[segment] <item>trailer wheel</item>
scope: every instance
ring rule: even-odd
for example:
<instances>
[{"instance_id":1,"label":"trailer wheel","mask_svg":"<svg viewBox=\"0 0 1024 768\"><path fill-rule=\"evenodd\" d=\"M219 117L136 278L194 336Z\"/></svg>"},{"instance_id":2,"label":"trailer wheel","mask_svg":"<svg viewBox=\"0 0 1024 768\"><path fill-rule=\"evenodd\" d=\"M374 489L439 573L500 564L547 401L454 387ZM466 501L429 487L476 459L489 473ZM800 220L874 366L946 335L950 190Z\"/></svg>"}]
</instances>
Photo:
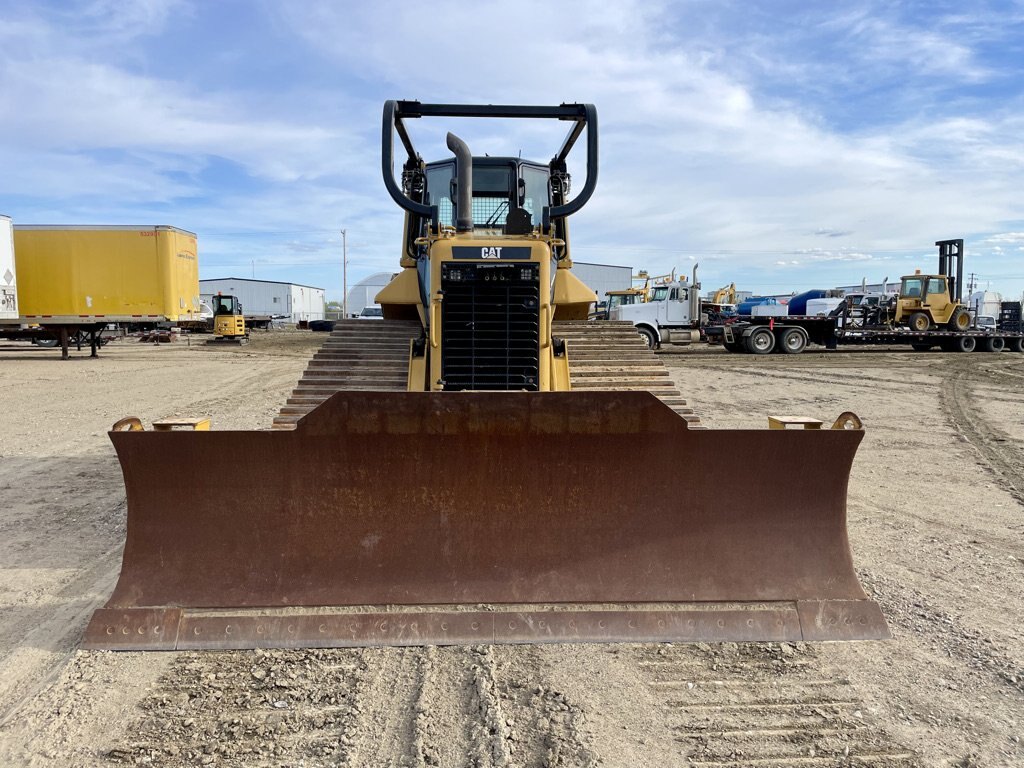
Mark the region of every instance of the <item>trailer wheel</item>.
<instances>
[{"instance_id":1,"label":"trailer wheel","mask_svg":"<svg viewBox=\"0 0 1024 768\"><path fill-rule=\"evenodd\" d=\"M925 352L930 351L933 345L926 343L912 343L911 346L914 351L919 352Z\"/></svg>"},{"instance_id":2,"label":"trailer wheel","mask_svg":"<svg viewBox=\"0 0 1024 768\"><path fill-rule=\"evenodd\" d=\"M968 353L974 351L977 346L977 338L974 336L956 336L948 342L948 347L944 347L947 351Z\"/></svg>"},{"instance_id":3,"label":"trailer wheel","mask_svg":"<svg viewBox=\"0 0 1024 768\"><path fill-rule=\"evenodd\" d=\"M644 340L649 349L655 349L657 346L657 339L653 331L648 328L642 327L638 327L637 330L639 334Z\"/></svg>"},{"instance_id":4,"label":"trailer wheel","mask_svg":"<svg viewBox=\"0 0 1024 768\"><path fill-rule=\"evenodd\" d=\"M1024 337L1014 337L1006 340L1007 344L1006 345L1009 351L1020 353L1024 352Z\"/></svg>"},{"instance_id":5,"label":"trailer wheel","mask_svg":"<svg viewBox=\"0 0 1024 768\"><path fill-rule=\"evenodd\" d=\"M782 352L788 354L799 354L806 348L808 341L807 334L800 328L790 328L782 331L781 335L778 341L779 346Z\"/></svg>"},{"instance_id":6,"label":"trailer wheel","mask_svg":"<svg viewBox=\"0 0 1024 768\"><path fill-rule=\"evenodd\" d=\"M915 312L909 317L908 325L911 330L921 332L930 330L931 326L931 320L928 314L923 312Z\"/></svg>"},{"instance_id":7,"label":"trailer wheel","mask_svg":"<svg viewBox=\"0 0 1024 768\"><path fill-rule=\"evenodd\" d=\"M981 351L988 352L1001 352L1005 346L1005 340L1001 337L991 336L985 338L982 343Z\"/></svg>"},{"instance_id":8,"label":"trailer wheel","mask_svg":"<svg viewBox=\"0 0 1024 768\"><path fill-rule=\"evenodd\" d=\"M772 331L767 328L758 328L751 332L745 339L745 346L748 352L755 354L767 354L771 353L775 346L776 339Z\"/></svg>"},{"instance_id":9,"label":"trailer wheel","mask_svg":"<svg viewBox=\"0 0 1024 768\"><path fill-rule=\"evenodd\" d=\"M948 323L949 330L958 331L963 331L970 327L970 315L966 308L961 306L954 311Z\"/></svg>"}]
</instances>

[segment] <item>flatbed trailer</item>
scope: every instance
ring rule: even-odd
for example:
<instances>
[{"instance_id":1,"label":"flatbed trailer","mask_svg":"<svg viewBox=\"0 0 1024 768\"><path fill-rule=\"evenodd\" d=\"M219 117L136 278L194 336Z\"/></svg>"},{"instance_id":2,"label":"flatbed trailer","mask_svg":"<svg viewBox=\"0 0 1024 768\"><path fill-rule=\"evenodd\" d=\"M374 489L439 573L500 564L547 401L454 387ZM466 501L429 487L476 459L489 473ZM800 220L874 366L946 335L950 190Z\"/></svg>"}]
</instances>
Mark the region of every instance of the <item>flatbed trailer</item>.
<instances>
[{"instance_id":1,"label":"flatbed trailer","mask_svg":"<svg viewBox=\"0 0 1024 768\"><path fill-rule=\"evenodd\" d=\"M761 354L776 352L799 354L812 344L832 349L842 345L907 345L916 351L926 351L937 348L941 351L956 352L986 351L995 352L1006 350L1024 353L1024 333L995 329L972 328L962 331L939 329L924 331L914 331L907 328L862 324L848 313L833 316L778 316L768 317L742 316L732 323L708 331L709 337L720 336L723 345L728 351Z\"/></svg>"}]
</instances>

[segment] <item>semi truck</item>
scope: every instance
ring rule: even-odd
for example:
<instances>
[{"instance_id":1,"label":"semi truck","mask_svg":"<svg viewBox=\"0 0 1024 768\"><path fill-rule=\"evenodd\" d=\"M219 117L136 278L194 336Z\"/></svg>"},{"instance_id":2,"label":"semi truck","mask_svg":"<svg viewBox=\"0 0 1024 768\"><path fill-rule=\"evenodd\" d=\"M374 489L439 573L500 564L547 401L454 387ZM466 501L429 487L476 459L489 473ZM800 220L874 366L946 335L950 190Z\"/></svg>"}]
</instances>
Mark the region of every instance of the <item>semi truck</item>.
<instances>
[{"instance_id":1,"label":"semi truck","mask_svg":"<svg viewBox=\"0 0 1024 768\"><path fill-rule=\"evenodd\" d=\"M664 344L688 344L700 341L702 325L706 324L708 318L701 312L700 284L697 280L698 265L694 264L691 282L684 276L664 282L656 281L650 291L648 301L644 303L621 303L615 306L609 305L608 320L631 321L650 348L655 349Z\"/></svg>"},{"instance_id":2,"label":"semi truck","mask_svg":"<svg viewBox=\"0 0 1024 768\"><path fill-rule=\"evenodd\" d=\"M68 339L88 337L95 356L98 337L109 324L149 326L201 318L198 278L197 235L171 226L83 226L13 225L13 247L17 278L18 315L4 320L3 334L11 338L39 332L60 341L64 358L68 356Z\"/></svg>"}]
</instances>

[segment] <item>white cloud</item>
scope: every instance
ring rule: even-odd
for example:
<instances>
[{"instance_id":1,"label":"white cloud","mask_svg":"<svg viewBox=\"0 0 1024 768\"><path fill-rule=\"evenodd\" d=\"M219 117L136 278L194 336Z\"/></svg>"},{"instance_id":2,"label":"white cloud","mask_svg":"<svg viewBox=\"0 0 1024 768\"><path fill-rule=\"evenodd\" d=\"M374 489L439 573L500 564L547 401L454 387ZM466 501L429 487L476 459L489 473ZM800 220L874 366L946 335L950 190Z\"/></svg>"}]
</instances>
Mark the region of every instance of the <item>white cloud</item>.
<instances>
[{"instance_id":1,"label":"white cloud","mask_svg":"<svg viewBox=\"0 0 1024 768\"><path fill-rule=\"evenodd\" d=\"M936 239L1017 228L1019 190L1024 184L1024 120L1019 102L948 118L937 107L892 126L888 115L863 115L854 130L840 130L819 117L812 94L857 76L869 81L879 67L947 81L972 82L992 75L977 54L985 38L961 39L940 24L916 30L874 7L824 20L823 28L848 31L850 46L818 61L789 55L785 39L737 40L727 24L702 26L707 10L698 5L518 2L468 5L449 0L420 7L394 1L363 5L310 2L261 7L289 47L290 87L271 89L219 81L214 57L203 80L154 76L146 65L146 36L180 34L176 22L200 17L210 6L142 0L129 6L103 0L51 17L23 14L0 30L0 88L15 109L0 111L0 154L9 188L80 215L111 216L122 211L175 212L181 226L212 231L310 231L309 238L270 244L242 238L204 238L216 259L250 262L249 251L270 262L288 252L306 261L335 259L329 233L343 225L360 234L354 257L369 272L394 266L401 219L379 179L379 119L384 98L487 103L595 102L601 119L601 174L596 196L573 223L574 253L581 260L629 263L662 274L686 259L707 261L712 283L775 266L844 270L844 263L882 261L888 252L926 248ZM435 124L423 119L410 127L426 159L445 156L441 131L452 126L476 151L547 159L560 143L566 126L527 121ZM809 83L802 95L771 94L759 77L768 70ZM247 178L224 189L203 189L211 166L224 161ZM1021 242L1024 233L1007 232L985 242ZM231 56L259 57L257 49L232 48ZM573 164L575 190L582 186L583 168Z\"/></svg>"}]
</instances>

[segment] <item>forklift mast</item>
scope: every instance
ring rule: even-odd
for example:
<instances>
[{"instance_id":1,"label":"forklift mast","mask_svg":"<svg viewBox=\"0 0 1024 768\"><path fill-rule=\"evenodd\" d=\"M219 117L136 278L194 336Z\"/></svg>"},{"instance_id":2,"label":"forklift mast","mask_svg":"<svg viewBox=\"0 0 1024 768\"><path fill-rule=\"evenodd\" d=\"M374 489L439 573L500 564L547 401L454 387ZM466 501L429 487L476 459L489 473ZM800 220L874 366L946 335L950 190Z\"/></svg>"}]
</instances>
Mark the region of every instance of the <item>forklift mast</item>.
<instances>
[{"instance_id":1,"label":"forklift mast","mask_svg":"<svg viewBox=\"0 0 1024 768\"><path fill-rule=\"evenodd\" d=\"M939 247L939 264L938 273L948 277L949 292L951 300L962 304L963 261L964 257L963 238L950 240L936 241L935 245ZM956 265L956 275L953 274L954 258Z\"/></svg>"}]
</instances>

